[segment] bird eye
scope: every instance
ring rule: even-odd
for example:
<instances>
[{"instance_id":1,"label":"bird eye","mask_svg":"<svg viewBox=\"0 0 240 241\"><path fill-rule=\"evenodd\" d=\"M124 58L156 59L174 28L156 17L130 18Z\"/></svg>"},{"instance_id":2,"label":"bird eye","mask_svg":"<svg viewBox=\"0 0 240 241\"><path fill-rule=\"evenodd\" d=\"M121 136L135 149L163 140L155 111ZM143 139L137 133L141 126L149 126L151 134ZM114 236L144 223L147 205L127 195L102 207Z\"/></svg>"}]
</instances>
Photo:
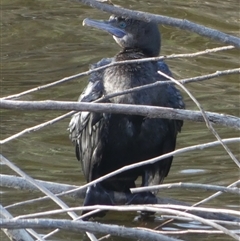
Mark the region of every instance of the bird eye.
<instances>
[{"instance_id":1,"label":"bird eye","mask_svg":"<svg viewBox=\"0 0 240 241\"><path fill-rule=\"evenodd\" d=\"M118 22L120 23L118 24L120 28L125 28L126 27L126 23L124 21L120 21L122 22Z\"/></svg>"}]
</instances>

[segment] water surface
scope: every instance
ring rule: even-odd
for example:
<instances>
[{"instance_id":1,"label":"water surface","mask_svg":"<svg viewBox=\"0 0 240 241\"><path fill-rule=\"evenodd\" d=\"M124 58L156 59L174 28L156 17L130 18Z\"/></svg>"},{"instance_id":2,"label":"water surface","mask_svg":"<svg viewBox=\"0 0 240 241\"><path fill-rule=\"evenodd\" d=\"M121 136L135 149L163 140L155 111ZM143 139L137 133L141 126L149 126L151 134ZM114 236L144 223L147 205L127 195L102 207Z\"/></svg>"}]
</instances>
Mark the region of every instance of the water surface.
<instances>
[{"instance_id":1,"label":"water surface","mask_svg":"<svg viewBox=\"0 0 240 241\"><path fill-rule=\"evenodd\" d=\"M112 57L120 50L110 36L105 33L91 29L82 26L82 20L87 17L102 19L108 18L109 14L85 6L73 1L44 1L2 0L1 44L2 50L1 97L27 90L87 70L89 65L105 57ZM85 183L80 166L75 157L74 148L68 138L67 129L69 118L58 123L4 144L1 148L2 153L30 176L43 180L80 185ZM114 3L133 9L175 17L187 19L239 37L239 4L238 0L204 2L198 1L152 1L114 1ZM175 157L169 176L165 179L165 183L180 182L191 182L224 185L228 185L239 179L239 171L237 167L222 148L218 147L186 153ZM239 116L239 76L231 75L187 85L190 91L197 99L205 110ZM177 79L212 73L218 70L239 67L239 52L235 49L214 54L201 56L196 58L174 59L166 61ZM162 55L177 53L190 53L210 48L222 46L220 42L215 42L192 33L167 26L160 26L162 37ZM56 111L35 111L1 110L1 139L8 137L24 129L41 123L64 113ZM47 100L45 99L76 101L87 81L87 76L58 86L24 96L21 100ZM186 122L176 144L178 148L216 140L203 123ZM193 204L212 194L212 192L196 190L175 189L161 192L161 194ZM101 221L107 223L113 223L129 226L137 226L156 227L161 221L152 221L140 223L133 222L136 213L125 213L121 215L113 212ZM3 188L0 202L6 205L40 196L39 194ZM206 206L239 209L240 203L238 197L225 194L206 204ZM49 201L24 206L8 210L14 215L58 208ZM216 125L216 129L222 138L235 137L240 135L236 130ZM59 240L88 240L85 236L61 232L52 239ZM223 235L199 235L199 240L233 240ZM194 224L188 224L180 222L174 222L171 227L180 229L195 228ZM185 103L188 109L198 109L185 93ZM230 144L230 149L239 158L239 144ZM1 164L1 173L8 174L15 174L7 167ZM68 205L77 207L81 201L69 200ZM196 236L188 235L181 237L187 240L196 240ZM109 240L124 240L120 238L113 238ZM3 235L1 240L9 240Z\"/></svg>"}]
</instances>

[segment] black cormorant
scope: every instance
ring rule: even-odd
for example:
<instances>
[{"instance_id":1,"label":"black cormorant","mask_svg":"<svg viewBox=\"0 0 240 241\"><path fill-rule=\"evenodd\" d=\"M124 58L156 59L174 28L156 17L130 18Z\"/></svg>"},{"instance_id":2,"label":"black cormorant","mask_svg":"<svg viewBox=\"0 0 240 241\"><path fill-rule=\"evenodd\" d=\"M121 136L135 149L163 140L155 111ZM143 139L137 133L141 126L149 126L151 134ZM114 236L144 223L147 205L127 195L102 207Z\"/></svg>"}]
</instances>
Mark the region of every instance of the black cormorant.
<instances>
[{"instance_id":1,"label":"black cormorant","mask_svg":"<svg viewBox=\"0 0 240 241\"><path fill-rule=\"evenodd\" d=\"M77 159L82 162L82 169L88 183L89 182L126 165L139 162L148 159L173 151L175 147L177 135L180 131L183 123L181 120L173 120L157 118L148 118L136 115L113 114L105 113L93 113L84 111L77 113L73 116L69 125L70 135L71 140L75 143ZM161 42L160 35L157 24L150 22L146 22L128 18L112 16L108 21L101 21L85 19L83 24L103 30L111 34L116 42L121 46L122 50L115 57L103 59L90 67L93 69L113 62L126 60L139 59L149 57L154 57L159 55ZM159 70L171 76L171 72L163 61L154 62L134 63L114 66L91 74L89 82L86 88L79 98L79 102L92 102L106 95L126 90L135 87L166 80L167 79L156 72ZM161 183L168 174L172 161L172 156L154 164L143 166L120 174L110 178L88 189L86 196L84 205L103 204L111 204L111 198L107 201L103 198L101 202L101 195L107 194L109 191L130 192L129 189L135 187L135 182L138 177L142 177L142 186L155 185ZM129 104L146 105L177 108L184 108L182 97L178 90L173 85L167 84L112 98L107 102ZM99 198L93 195L93 192L99 192Z\"/></svg>"}]
</instances>

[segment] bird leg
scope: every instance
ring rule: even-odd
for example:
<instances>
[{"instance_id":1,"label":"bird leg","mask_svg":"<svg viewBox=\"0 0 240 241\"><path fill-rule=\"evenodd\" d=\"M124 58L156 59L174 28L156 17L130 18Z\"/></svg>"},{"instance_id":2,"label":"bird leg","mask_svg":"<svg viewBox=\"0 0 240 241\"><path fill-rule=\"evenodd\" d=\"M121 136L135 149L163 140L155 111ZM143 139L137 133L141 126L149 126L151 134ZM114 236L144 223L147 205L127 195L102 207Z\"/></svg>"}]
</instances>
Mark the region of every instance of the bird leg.
<instances>
[{"instance_id":1,"label":"bird leg","mask_svg":"<svg viewBox=\"0 0 240 241\"><path fill-rule=\"evenodd\" d=\"M84 201L83 206L102 205L114 205L114 198L111 194L113 193L109 192L106 192L108 191L104 189L101 184L98 183L88 188L86 194ZM97 213L84 218L84 220L87 220L92 217L101 217L105 216L107 211L101 211ZM82 212L82 215L87 213L91 211L87 210Z\"/></svg>"}]
</instances>

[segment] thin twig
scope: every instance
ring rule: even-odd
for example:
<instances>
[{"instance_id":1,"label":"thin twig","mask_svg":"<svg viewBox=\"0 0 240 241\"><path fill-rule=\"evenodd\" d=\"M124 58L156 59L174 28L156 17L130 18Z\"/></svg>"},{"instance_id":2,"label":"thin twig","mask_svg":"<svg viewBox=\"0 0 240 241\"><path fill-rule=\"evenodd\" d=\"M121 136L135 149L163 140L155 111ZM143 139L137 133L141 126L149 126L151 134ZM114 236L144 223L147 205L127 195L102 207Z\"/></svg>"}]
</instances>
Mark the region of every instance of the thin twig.
<instances>
[{"instance_id":1,"label":"thin twig","mask_svg":"<svg viewBox=\"0 0 240 241\"><path fill-rule=\"evenodd\" d=\"M22 180L22 178L13 177L13 176L0 175L1 181L2 179L1 186L6 187L23 188L27 190L33 190L31 185L30 187L29 187L24 184L24 180ZM160 196L162 197L157 197L157 202L159 204L170 204L175 205L190 206L189 204L172 199L164 197ZM125 193L121 193L117 192L119 193L111 193L111 194L114 198L113 202L117 205L125 205L128 200ZM214 215L207 215L203 213L193 213L195 214L202 217L209 219L222 219L233 220L233 217L228 216ZM50 184L49 182L45 182L41 181L41 184L44 185L46 184L47 188L56 192L57 192L57 189L59 193L57 196L63 195L65 193L60 193L61 191L61 186L65 189L65 185L59 184L59 188L56 189L55 186L58 184L54 183ZM39 199L23 201L24 202L17 203L10 205L6 206L5 208L15 207L21 205L34 202L35 201L43 200L44 198ZM139 198L138 203L140 203L145 202ZM70 196L74 196L74 198L78 197L78 193L77 191L76 196L72 195ZM83 216L78 217L83 219ZM6 177L8 181L7 182L6 184ZM76 187L74 186L73 185L72 189ZM153 202L155 202L156 201L154 198ZM51 188L51 185L53 185L53 188ZM94 210L95 213L98 210ZM8 185L10 182L11 186ZM35 180L38 182L40 181ZM86 215L90 213L85 214ZM69 186L71 185L66 185ZM44 197L47 198L49 197Z\"/></svg>"},{"instance_id":2,"label":"thin twig","mask_svg":"<svg viewBox=\"0 0 240 241\"><path fill-rule=\"evenodd\" d=\"M239 216L240 218L240 211L233 210L220 208L211 208L195 207L191 207L183 205L167 204L144 204L140 205L130 205L126 206L118 205L110 206L112 205L96 205L88 206L74 207L66 209L59 209L28 214L20 215L14 218L14 220L20 219L33 218L45 216L50 215L62 214L63 213L75 211L80 211L85 210L83 211L92 210L97 210L120 211L118 212L125 211L147 211L151 212L164 213L166 209L177 210L181 210L185 211L187 209L190 211L204 212L209 213L217 213L224 214L233 215L236 220L238 220L239 219L234 216ZM210 220L213 221L215 220Z\"/></svg>"},{"instance_id":3,"label":"thin twig","mask_svg":"<svg viewBox=\"0 0 240 241\"><path fill-rule=\"evenodd\" d=\"M0 98L0 101L4 99L9 99L18 98L27 94L28 94L41 90L58 85L59 84L65 83L71 80L72 80L89 75L93 73L110 67L123 64L136 63L140 63L152 61L157 61L165 59L169 59L187 57L193 57L205 54L216 52L223 50L228 50L234 48L231 46L226 46L219 48L207 49L207 50L194 53L186 54L176 54L165 56L156 57L139 59L135 60L130 60L114 62L107 65L106 65L90 70L74 75L67 77L61 79L48 84L36 87L20 93ZM225 72L223 71L219 71L219 72L220 76L221 74L220 72ZM224 73L227 74L229 73Z\"/></svg>"},{"instance_id":4,"label":"thin twig","mask_svg":"<svg viewBox=\"0 0 240 241\"><path fill-rule=\"evenodd\" d=\"M160 156L150 159L133 164L125 166L121 168L103 176L92 181L74 190L71 190L64 193L64 194L68 194L76 191L83 190L93 185L109 178L116 175L134 168L136 168L144 165L153 164L156 162L160 161L171 156L176 156L176 155L191 151L199 150L203 150L203 149L212 147L217 145L221 145L219 141L215 141L213 142L212 142L201 144L190 146L176 150ZM227 139L223 139L221 140L225 143L240 142L240 138L231 138Z\"/></svg>"},{"instance_id":5,"label":"thin twig","mask_svg":"<svg viewBox=\"0 0 240 241\"><path fill-rule=\"evenodd\" d=\"M46 122L36 126L28 128L5 139L0 141L0 144L3 144L9 141L17 138L24 134L34 131L38 130L53 123L65 118L69 115L73 114L75 112L70 112L66 114L58 117ZM233 74L240 73L240 68L235 69L222 71L218 71L212 74L185 79L184 79L179 82L183 83L186 83L205 80L206 79L213 78L222 75L229 74ZM120 92L108 95L96 101L96 102L100 102L110 98L125 94L131 93L135 91L139 91L148 88L152 88L162 84L171 83L173 82L171 81L166 81L162 82L155 82L154 84L144 85L146 86L137 87ZM220 121L219 125L220 124L231 127L236 128L240 128L240 120L235 118L237 118L238 117L234 117L234 119L228 119L228 116L224 116L227 117L227 121ZM216 120L212 121L210 116L209 119L214 123L218 123L218 119L214 118ZM0 107L2 102L3 101L0 101ZM222 115L218 117L221 119Z\"/></svg>"},{"instance_id":6,"label":"thin twig","mask_svg":"<svg viewBox=\"0 0 240 241\"><path fill-rule=\"evenodd\" d=\"M219 191L218 192L202 200L201 201L194 204L193 207L195 207L205 203L222 194L224 192ZM240 185L240 180L237 180L237 181L233 183L228 186L227 187L229 188L237 186L239 183Z\"/></svg>"},{"instance_id":7,"label":"thin twig","mask_svg":"<svg viewBox=\"0 0 240 241\"><path fill-rule=\"evenodd\" d=\"M238 188L229 188L221 186L205 184L191 183L185 183L179 182L181 183L174 183L157 185L145 187L132 188L130 189L132 193L135 193L149 191L154 191L162 189L182 188L193 188L193 189L197 188L206 190L210 190L221 191L227 193L237 194L240 195L240 189Z\"/></svg>"},{"instance_id":8,"label":"thin twig","mask_svg":"<svg viewBox=\"0 0 240 241\"><path fill-rule=\"evenodd\" d=\"M209 219L212 221L216 223L217 223L230 226L235 226L240 227L240 223L237 221L227 221L223 220ZM161 218L173 219L174 220L179 220L183 221L188 222L192 221L192 219L184 217L177 216L173 215L167 215L163 214L162 216L161 214Z\"/></svg>"},{"instance_id":9,"label":"thin twig","mask_svg":"<svg viewBox=\"0 0 240 241\"><path fill-rule=\"evenodd\" d=\"M75 112L76 111L72 111L67 113L63 115L62 115L50 120L34 126L32 127L27 128L22 131L19 132L11 136L0 141L0 145L3 144L4 144L21 136L27 133L29 133L37 131L43 128L58 122L74 114Z\"/></svg>"},{"instance_id":10,"label":"thin twig","mask_svg":"<svg viewBox=\"0 0 240 241\"><path fill-rule=\"evenodd\" d=\"M239 238L239 236L233 233L227 229L222 226L211 221L192 214L191 214L181 211L175 210L178 209L185 209L189 207L183 206L184 207L177 205L144 205L124 206L115 206L97 205L93 205L95 206L80 207L68 210L89 210L93 209L123 211L137 211L142 210L140 211L156 212L160 212L178 215L185 217L191 218L204 224L206 224L224 232L226 234L236 239L237 241ZM239 212L231 210L228 210L229 213L235 213L233 214L239 213ZM201 209L207 211L207 209L201 208L191 208L200 210ZM224 210L218 210L218 212L227 212ZM171 207L171 208L175 207L177 209L171 209L167 207ZM61 212L65 210L57 210ZM55 213L51 210L51 214ZM14 219L14 221L16 220L18 219ZM42 219L37 219L40 220ZM0 226L1 228L1 223Z\"/></svg>"},{"instance_id":11,"label":"thin twig","mask_svg":"<svg viewBox=\"0 0 240 241\"><path fill-rule=\"evenodd\" d=\"M42 185L36 182L33 178L29 176L21 170L15 165L10 161L0 154L0 160L4 163L21 176L25 178L27 180L32 184L34 185L45 194L48 196L57 204L63 209L65 209L69 208L62 200L55 196L55 195ZM93 234L87 233L88 237L93 241L97 241L96 237ZM78 217L75 213L71 212L68 212L68 215L74 219L78 218Z\"/></svg>"},{"instance_id":12,"label":"thin twig","mask_svg":"<svg viewBox=\"0 0 240 241\"><path fill-rule=\"evenodd\" d=\"M201 105L197 100L185 86L172 77L167 75L161 71L158 71L159 73L168 79L172 80L173 82L184 90L193 101L201 112L207 127L221 144L222 146L231 158L240 169L240 163L238 160L229 148L223 143L221 138L212 125L210 121L207 116L206 112L205 111L202 107Z\"/></svg>"},{"instance_id":13,"label":"thin twig","mask_svg":"<svg viewBox=\"0 0 240 241\"><path fill-rule=\"evenodd\" d=\"M240 68L236 68L234 69L230 69L221 71L217 71L213 73L200 76L199 76L188 78L178 80L179 83L184 84L195 82L203 81L204 80L208 80L216 77L233 74L240 74ZM140 91L145 89L152 88L162 85L169 84L175 84L174 82L165 80L167 81L157 81L151 84L149 84L137 87L132 88L119 92L111 94L109 94L101 98L94 102L101 102L120 95L127 94L137 91ZM120 61L123 62L129 62L127 61ZM108 65L104 66L107 67L107 66Z\"/></svg>"},{"instance_id":14,"label":"thin twig","mask_svg":"<svg viewBox=\"0 0 240 241\"><path fill-rule=\"evenodd\" d=\"M209 201L218 196L222 194L224 192L219 191L218 192L199 202L198 202L191 206L191 207L195 207L200 206L200 205ZM155 228L156 229L158 229L166 225L167 224L171 223L171 222L175 219L171 218ZM226 187L229 188L234 187L240 183L240 180L237 181ZM190 209L186 209L185 212L188 212L189 210Z\"/></svg>"},{"instance_id":15,"label":"thin twig","mask_svg":"<svg viewBox=\"0 0 240 241\"><path fill-rule=\"evenodd\" d=\"M34 241L34 239L29 235L25 229L11 230L13 229L2 229L3 232L8 236L10 240L21 241L21 240L28 241ZM0 203L0 217L3 218L8 219L12 219L13 217ZM40 236L32 230L33 231L32 233L35 237L39 237L40 239ZM31 229L28 229L28 231L31 231Z\"/></svg>"},{"instance_id":16,"label":"thin twig","mask_svg":"<svg viewBox=\"0 0 240 241\"><path fill-rule=\"evenodd\" d=\"M173 235L190 234L196 234L194 233L199 234L221 234L224 232L216 230L211 230L195 229L185 229L187 230L183 230L169 231L171 230L167 231L158 231L161 233L167 235ZM240 230L230 230L231 232L236 234L240 234Z\"/></svg>"}]
</instances>

